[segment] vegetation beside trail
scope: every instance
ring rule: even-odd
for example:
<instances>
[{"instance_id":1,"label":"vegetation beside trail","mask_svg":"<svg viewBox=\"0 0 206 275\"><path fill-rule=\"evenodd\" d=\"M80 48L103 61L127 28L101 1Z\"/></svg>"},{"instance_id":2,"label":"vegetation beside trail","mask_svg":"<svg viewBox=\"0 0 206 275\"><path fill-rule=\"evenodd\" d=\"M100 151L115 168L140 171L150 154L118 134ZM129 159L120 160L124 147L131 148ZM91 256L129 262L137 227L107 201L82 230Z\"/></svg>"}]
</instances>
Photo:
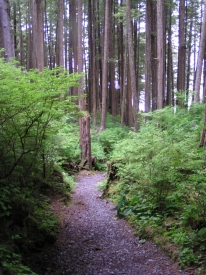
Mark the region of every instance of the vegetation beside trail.
<instances>
[{"instance_id":1,"label":"vegetation beside trail","mask_svg":"<svg viewBox=\"0 0 206 275\"><path fill-rule=\"evenodd\" d=\"M174 109L169 107L146 115L141 114L141 128L139 133L128 132L127 136L115 143L110 153L110 159L108 162L108 178L105 184L104 195L110 197L117 205L117 215L121 218L126 217L133 225L143 242L148 238L153 240L162 248L167 251L174 260L179 262L181 268L189 266L197 266L205 275L206 237L206 162L205 148L199 148L200 135L203 125L202 119L204 112L204 105L199 104L195 104L188 110L181 108ZM111 150L109 146L105 151Z\"/></svg>"},{"instance_id":2,"label":"vegetation beside trail","mask_svg":"<svg viewBox=\"0 0 206 275\"><path fill-rule=\"evenodd\" d=\"M0 274L35 274L24 263L24 258L31 253L40 251L48 243L53 243L56 239L59 227L58 218L54 216L50 208L50 201L53 195L58 196L62 203L67 203L70 198L74 184L73 175L78 169L78 165L81 160L81 151L79 141L79 127L78 123L79 117L83 116L76 105L77 97L70 96L70 88L78 85L78 81L81 75L77 74L68 75L68 73L60 68L52 70L44 69L43 73L35 69L28 72L18 67L18 63L7 63L0 58L0 85L1 89L0 106L0 225ZM95 131L93 129L92 140L92 149L95 157L94 165L96 170L106 169L106 157Z\"/></svg>"},{"instance_id":3,"label":"vegetation beside trail","mask_svg":"<svg viewBox=\"0 0 206 275\"><path fill-rule=\"evenodd\" d=\"M81 160L78 119L81 114L77 112L76 98L68 95L69 87L77 85L79 75L69 75L58 69L52 71L46 70L41 73L34 71L27 72L10 63L0 60L0 85L1 89L0 108L0 221L0 273L7 274L35 274L23 263L24 255L40 251L45 244L54 242L58 233L59 221L52 213L50 207L50 199L54 193L64 203L68 202L74 184L72 174L77 168ZM141 127L138 133L126 127L121 129L117 118L115 124L110 114L106 118L106 130L100 132L95 128L91 128L91 142L94 170L108 170L108 178L104 185L104 195L110 197L117 205L117 217L126 218L132 223L142 241L148 238L154 240L158 245L169 253L173 259L179 262L181 268L195 266L204 274L206 267L205 259L206 253L206 163L205 148L199 148L200 137L203 126L204 104L195 104L188 110L181 108L174 109L169 107L149 114L139 114Z\"/></svg>"},{"instance_id":4,"label":"vegetation beside trail","mask_svg":"<svg viewBox=\"0 0 206 275\"><path fill-rule=\"evenodd\" d=\"M46 69L41 73L35 70L27 72L13 64L6 63L0 58L0 85L1 89L0 106L0 225L0 274L34 274L28 267L23 264L22 255L28 256L30 252L39 251L44 245L55 241L58 230L58 219L51 213L49 195L58 193L65 202L69 199L73 184L72 176L63 172L62 163L67 162L76 162L79 156L77 126L70 123L72 119L78 121L76 113L75 99L67 95L68 88L77 84L79 76L75 75L70 76L58 68L52 71ZM70 137L73 132L72 142Z\"/></svg>"}]
</instances>

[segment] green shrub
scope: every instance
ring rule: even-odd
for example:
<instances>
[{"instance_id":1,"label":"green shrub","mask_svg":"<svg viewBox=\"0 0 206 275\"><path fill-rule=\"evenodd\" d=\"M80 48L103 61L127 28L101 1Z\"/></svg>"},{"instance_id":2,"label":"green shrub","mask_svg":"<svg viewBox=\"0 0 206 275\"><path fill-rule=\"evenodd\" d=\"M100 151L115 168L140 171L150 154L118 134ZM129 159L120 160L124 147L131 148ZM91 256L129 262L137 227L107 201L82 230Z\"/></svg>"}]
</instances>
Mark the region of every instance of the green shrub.
<instances>
[{"instance_id":1,"label":"green shrub","mask_svg":"<svg viewBox=\"0 0 206 275\"><path fill-rule=\"evenodd\" d=\"M112 146L106 139L110 136L110 132L104 134L102 140L104 147L111 151L110 159L116 168L116 174L117 183L109 184L106 186L111 186L111 192L107 193L112 195L112 189L115 193L115 197L119 193L119 201L117 205L117 215L120 217L126 217L130 218L140 234L147 236L146 229L152 228L164 235L165 230L165 236L170 236L170 240L179 246L181 252L179 256L180 266L201 264L206 252L206 246L202 244L205 242L206 214L206 205L205 180L206 176L205 161L205 153L203 148L199 149L199 141L204 111L204 106L200 104L196 104L188 110L178 108L174 113L174 109L169 107L155 112L148 115L141 114L142 118L140 133L131 132L123 137L123 140L110 137L108 140L113 140ZM168 220L171 221L169 226L166 226Z\"/></svg>"}]
</instances>

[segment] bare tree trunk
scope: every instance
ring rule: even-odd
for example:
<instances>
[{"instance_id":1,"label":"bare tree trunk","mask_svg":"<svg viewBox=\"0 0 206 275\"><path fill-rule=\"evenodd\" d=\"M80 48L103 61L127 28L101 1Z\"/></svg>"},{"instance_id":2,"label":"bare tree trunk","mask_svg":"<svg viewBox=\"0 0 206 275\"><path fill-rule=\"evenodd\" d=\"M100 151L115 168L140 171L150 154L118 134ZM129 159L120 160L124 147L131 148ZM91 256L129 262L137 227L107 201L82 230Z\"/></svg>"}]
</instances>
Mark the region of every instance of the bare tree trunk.
<instances>
[{"instance_id":1,"label":"bare tree trunk","mask_svg":"<svg viewBox=\"0 0 206 275\"><path fill-rule=\"evenodd\" d=\"M115 65L114 61L115 57L115 38L114 34L115 30L115 22L113 22L113 9L113 0L112 1L110 11L110 21L109 40L109 56L110 60L109 65L109 77L110 87L109 91L110 97L109 106L111 106L111 110L113 121L114 123L117 113L117 103L115 85Z\"/></svg>"},{"instance_id":2,"label":"bare tree trunk","mask_svg":"<svg viewBox=\"0 0 206 275\"><path fill-rule=\"evenodd\" d=\"M70 0L69 3L69 13L70 11L69 18L69 27L70 31L69 44L69 69L70 73L77 72L77 34L76 30L78 27L77 28L76 11L76 0ZM77 96L77 89L76 87L72 87L71 90L71 95Z\"/></svg>"},{"instance_id":3,"label":"bare tree trunk","mask_svg":"<svg viewBox=\"0 0 206 275\"><path fill-rule=\"evenodd\" d=\"M189 27L188 41L187 58L187 67L186 84L186 108L188 105L189 94L190 84L190 80L191 66L191 62L192 44L193 29L194 21L194 13L193 11L194 7L194 3L195 2L191 1L191 5L190 9L191 11Z\"/></svg>"},{"instance_id":4,"label":"bare tree trunk","mask_svg":"<svg viewBox=\"0 0 206 275\"><path fill-rule=\"evenodd\" d=\"M3 47L5 50L4 56L6 60L7 61L11 60L9 59L15 56L14 51L14 42L12 36L11 28L11 24L8 9L9 11L9 1L5 0L0 0L0 47Z\"/></svg>"},{"instance_id":5,"label":"bare tree trunk","mask_svg":"<svg viewBox=\"0 0 206 275\"><path fill-rule=\"evenodd\" d=\"M127 66L128 62L127 61L128 58L126 57L128 56L127 51L127 44L125 47L125 53L124 64L123 62L124 66L123 81L123 91L121 105L121 127L123 127L125 123L124 117L125 115L126 97L126 93L127 83L126 84L127 76L127 68L128 70Z\"/></svg>"},{"instance_id":6,"label":"bare tree trunk","mask_svg":"<svg viewBox=\"0 0 206 275\"><path fill-rule=\"evenodd\" d=\"M131 80L131 84L133 103L133 111L134 127L136 132L139 130L138 115L139 108L138 103L138 99L136 83L135 69L134 58L134 52L132 36L131 19L131 0L127 0L126 2L127 20L127 27L128 45L129 62L130 74Z\"/></svg>"},{"instance_id":7,"label":"bare tree trunk","mask_svg":"<svg viewBox=\"0 0 206 275\"><path fill-rule=\"evenodd\" d=\"M197 62L197 66L195 84L195 89L194 100L195 102L199 102L200 100L200 89L202 72L202 68L204 55L205 51L206 35L206 0L204 2L204 10L202 26L201 30L201 34L199 50L198 58Z\"/></svg>"},{"instance_id":8,"label":"bare tree trunk","mask_svg":"<svg viewBox=\"0 0 206 275\"><path fill-rule=\"evenodd\" d=\"M157 57L157 4L155 1L151 1L151 10L152 8L151 15L151 52L152 58L151 62L152 78L152 111L156 110L157 108L157 92L158 88L157 73L158 62Z\"/></svg>"},{"instance_id":9,"label":"bare tree trunk","mask_svg":"<svg viewBox=\"0 0 206 275\"><path fill-rule=\"evenodd\" d=\"M93 114L94 126L97 127L97 107L98 89L98 83L97 85L98 79L98 74L96 56L96 33L95 26L94 26L96 22L95 7L95 0L93 0L92 18L93 18L92 36L92 46L93 50L92 59L93 66L92 67L92 75L93 79L92 84L93 84L92 89L92 97L93 105L92 103L93 110Z\"/></svg>"},{"instance_id":10,"label":"bare tree trunk","mask_svg":"<svg viewBox=\"0 0 206 275\"><path fill-rule=\"evenodd\" d=\"M126 107L125 120L125 124L130 127L134 127L134 123L133 110L132 102L131 79L130 71L129 60L129 55L128 53L127 61L127 65L124 65L128 67L127 76L127 85L126 102Z\"/></svg>"},{"instance_id":11,"label":"bare tree trunk","mask_svg":"<svg viewBox=\"0 0 206 275\"><path fill-rule=\"evenodd\" d=\"M185 39L185 0L180 0L179 9L179 39L178 58L178 66L177 85L177 91L182 94L185 90L185 70L186 66L185 57L186 50ZM177 104L181 106L182 106L182 99L180 98L177 99Z\"/></svg>"},{"instance_id":12,"label":"bare tree trunk","mask_svg":"<svg viewBox=\"0 0 206 275\"><path fill-rule=\"evenodd\" d=\"M38 68L38 56L37 39L37 12L36 1L34 0L30 0L31 5L31 9L32 25L31 39L32 45L32 55L31 64L31 68Z\"/></svg>"},{"instance_id":13,"label":"bare tree trunk","mask_svg":"<svg viewBox=\"0 0 206 275\"><path fill-rule=\"evenodd\" d=\"M152 1L148 0L146 2L146 38L145 57L145 111L146 113L150 111L150 96L151 78L151 62L152 58L151 53L151 2Z\"/></svg>"},{"instance_id":14,"label":"bare tree trunk","mask_svg":"<svg viewBox=\"0 0 206 275\"><path fill-rule=\"evenodd\" d=\"M79 164L80 169L86 169L90 170L92 167L91 153L91 149L90 130L90 118L89 113L82 118L79 119L80 131L80 135L81 135L80 139L81 155L81 161L80 166Z\"/></svg>"},{"instance_id":15,"label":"bare tree trunk","mask_svg":"<svg viewBox=\"0 0 206 275\"><path fill-rule=\"evenodd\" d=\"M162 109L163 107L163 101L165 85L164 81L165 77L164 78L165 72L164 67L165 69L164 56L164 1L162 0L157 0L157 48L158 68L158 85L157 104L157 109Z\"/></svg>"},{"instance_id":16,"label":"bare tree trunk","mask_svg":"<svg viewBox=\"0 0 206 275\"><path fill-rule=\"evenodd\" d=\"M120 88L119 89L119 95L120 107L121 121L121 125L122 127L125 123L124 117L126 102L126 81L125 83L126 72L124 72L124 70L126 63L124 63L124 59L127 61L124 56L124 42L123 44L124 38L123 23L121 22L119 22L117 26L117 41L118 51L118 71L119 77L118 84ZM122 0L121 1L120 6L122 6ZM122 102L124 103L122 106Z\"/></svg>"},{"instance_id":17,"label":"bare tree trunk","mask_svg":"<svg viewBox=\"0 0 206 275\"><path fill-rule=\"evenodd\" d=\"M80 133L80 139L81 155L81 159L80 168L89 169L91 169L92 165L91 160L91 148L90 127L90 118L89 114L87 114L83 116L85 117L79 119ZM78 0L78 73L82 73L83 71L83 59L82 32L82 0ZM86 109L86 102L84 96L83 81L83 77L81 77L80 80L80 87L78 88L79 102L80 111L85 111Z\"/></svg>"},{"instance_id":18,"label":"bare tree trunk","mask_svg":"<svg viewBox=\"0 0 206 275\"><path fill-rule=\"evenodd\" d=\"M166 105L169 106L174 106L174 91L173 93L174 87L173 67L172 48L172 12L171 8L168 8L167 12L168 14L168 32L167 51L167 90ZM172 4L172 1L170 1L170 4Z\"/></svg>"},{"instance_id":19,"label":"bare tree trunk","mask_svg":"<svg viewBox=\"0 0 206 275\"><path fill-rule=\"evenodd\" d=\"M106 118L106 102L107 98L108 80L108 66L109 48L109 41L108 37L109 33L109 5L110 1L109 0L105 0L105 18L104 37L104 45L103 62L102 81L102 105L101 120L100 131L101 131L105 130Z\"/></svg>"},{"instance_id":20,"label":"bare tree trunk","mask_svg":"<svg viewBox=\"0 0 206 275\"><path fill-rule=\"evenodd\" d=\"M93 19L94 21L93 17L92 0L88 0L88 48L89 46L88 53L88 69L86 70L88 75L88 86L86 86L87 88L87 110L89 110L89 112L92 112L93 108L93 99L92 101L93 95L93 83L95 80L95 78L93 76L93 50L93 23L94 25ZM85 70L86 68L86 63L85 65Z\"/></svg>"},{"instance_id":21,"label":"bare tree trunk","mask_svg":"<svg viewBox=\"0 0 206 275\"><path fill-rule=\"evenodd\" d=\"M63 0L58 0L58 6L57 21L56 38L56 65L59 66L63 67L64 66L63 57L63 4L64 4Z\"/></svg>"},{"instance_id":22,"label":"bare tree trunk","mask_svg":"<svg viewBox=\"0 0 206 275\"><path fill-rule=\"evenodd\" d=\"M34 43L38 43L37 44L38 51L37 56L37 66L40 71L43 71L44 65L44 41L43 36L44 38L43 30L44 26L43 21L43 1L41 0L36 0L37 14L37 41L35 42L34 40Z\"/></svg>"}]
</instances>

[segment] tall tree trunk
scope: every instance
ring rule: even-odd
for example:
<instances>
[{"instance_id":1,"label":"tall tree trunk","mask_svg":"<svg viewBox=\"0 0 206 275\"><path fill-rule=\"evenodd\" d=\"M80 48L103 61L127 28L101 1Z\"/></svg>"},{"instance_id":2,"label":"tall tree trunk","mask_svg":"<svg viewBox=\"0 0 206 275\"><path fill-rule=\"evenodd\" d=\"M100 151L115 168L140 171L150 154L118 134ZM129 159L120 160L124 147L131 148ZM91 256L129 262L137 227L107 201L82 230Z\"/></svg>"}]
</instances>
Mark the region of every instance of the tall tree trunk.
<instances>
[{"instance_id":1,"label":"tall tree trunk","mask_svg":"<svg viewBox=\"0 0 206 275\"><path fill-rule=\"evenodd\" d=\"M11 58L15 56L14 53L14 42L12 37L11 24L8 9L9 11L9 1L5 0L0 0L0 47L4 48L5 50L4 56L7 62L8 60L9 62L10 58Z\"/></svg>"},{"instance_id":2,"label":"tall tree trunk","mask_svg":"<svg viewBox=\"0 0 206 275\"><path fill-rule=\"evenodd\" d=\"M94 126L97 127L97 107L98 89L98 83L97 85L98 75L97 65L96 54L96 32L95 25L96 21L95 8L95 0L93 0L92 18L93 18L92 37L92 50L93 48L92 55L92 79L93 77L92 86L92 97L93 105L92 103L93 111Z\"/></svg>"},{"instance_id":3,"label":"tall tree trunk","mask_svg":"<svg viewBox=\"0 0 206 275\"><path fill-rule=\"evenodd\" d=\"M206 0L204 2L204 9L202 26L201 30L201 34L199 50L198 58L197 62L197 66L195 84L195 88L194 92L195 92L194 96L194 100L195 102L199 102L200 100L200 89L202 72L203 58L204 58L206 39Z\"/></svg>"},{"instance_id":4,"label":"tall tree trunk","mask_svg":"<svg viewBox=\"0 0 206 275\"><path fill-rule=\"evenodd\" d=\"M93 75L93 55L94 57L93 50L94 52L93 45L93 23L94 25L93 19L94 21L93 17L92 0L88 0L88 47L89 45L88 54L89 63L88 66L88 84L87 88L88 92L87 99L87 108L89 111L90 113L93 109L93 94L92 92L93 88L93 83L95 80L94 76ZM85 65L86 67L86 64Z\"/></svg>"},{"instance_id":5,"label":"tall tree trunk","mask_svg":"<svg viewBox=\"0 0 206 275\"><path fill-rule=\"evenodd\" d=\"M111 112L113 120L114 123L117 113L117 103L115 85L115 61L114 63L115 57L115 22L113 22L113 0L112 0L110 12L110 23L109 40L109 60L110 58L109 67L109 76L110 88L109 92L110 96L110 101L109 105L111 106Z\"/></svg>"},{"instance_id":6,"label":"tall tree trunk","mask_svg":"<svg viewBox=\"0 0 206 275\"><path fill-rule=\"evenodd\" d=\"M123 24L122 22L119 22L117 26L117 38L118 56L118 73L119 79L118 77L119 93L120 108L121 120L121 125L123 126L125 122L124 120L124 116L126 100L126 93L125 96L124 96L124 92L126 92L126 86L125 88L126 83L125 80L126 72L124 72L124 68L125 68L124 64L126 65L126 63L124 63L124 60L127 62L127 58L126 60L124 56L124 42L123 44L124 39ZM122 6L122 0L121 1L120 6ZM124 102L123 107L122 105L122 101ZM122 21L122 16L121 19Z\"/></svg>"},{"instance_id":7,"label":"tall tree trunk","mask_svg":"<svg viewBox=\"0 0 206 275\"><path fill-rule=\"evenodd\" d=\"M18 16L19 24L19 28L20 38L19 36L20 44L20 53L19 51L20 55L19 59L20 61L20 65L26 67L25 60L24 55L25 57L23 39L22 26L22 22L21 24L22 19L22 15L20 5L20 0L18 0L18 10L19 18Z\"/></svg>"},{"instance_id":8,"label":"tall tree trunk","mask_svg":"<svg viewBox=\"0 0 206 275\"><path fill-rule=\"evenodd\" d=\"M78 27L77 28L76 9L76 0L71 0L69 6L69 13L70 11L69 18L69 27L70 31L69 44L69 69L70 73L77 72L77 34L76 30ZM77 96L77 91L76 87L72 87L71 90L71 95Z\"/></svg>"},{"instance_id":9,"label":"tall tree trunk","mask_svg":"<svg viewBox=\"0 0 206 275\"><path fill-rule=\"evenodd\" d=\"M89 114L87 114L83 117L79 119L80 133L80 139L81 155L81 159L80 168L91 169L92 164L91 161L91 148L90 127L90 118ZM83 71L83 59L82 32L82 0L78 0L78 73L82 73ZM80 79L80 85L78 89L78 90L79 99L78 100L80 111L85 111L86 109L86 104L84 94L83 81L84 81L82 76Z\"/></svg>"},{"instance_id":10,"label":"tall tree trunk","mask_svg":"<svg viewBox=\"0 0 206 275\"><path fill-rule=\"evenodd\" d=\"M131 78L130 72L129 59L129 53L127 59L128 64L127 65L125 64L128 68L127 75L127 80L126 101L126 111L124 121L125 119L125 124L131 128L134 127L134 121L132 99L132 95Z\"/></svg>"},{"instance_id":11,"label":"tall tree trunk","mask_svg":"<svg viewBox=\"0 0 206 275\"><path fill-rule=\"evenodd\" d=\"M36 1L34 0L30 0L31 4L31 8L32 26L31 38L32 46L31 44L32 50L31 68L38 68L38 56L37 39L37 12Z\"/></svg>"},{"instance_id":12,"label":"tall tree trunk","mask_svg":"<svg viewBox=\"0 0 206 275\"><path fill-rule=\"evenodd\" d=\"M64 12L63 7L64 3L63 0L58 0L58 4L57 21L56 38L56 65L59 66L63 67L64 66L63 57L63 16Z\"/></svg>"},{"instance_id":13,"label":"tall tree trunk","mask_svg":"<svg viewBox=\"0 0 206 275\"><path fill-rule=\"evenodd\" d=\"M158 80L157 73L158 64L157 53L157 3L153 1L151 1L151 6L152 4L151 10L152 8L151 25L151 50L152 60L151 64L152 74L152 111L156 110L157 108L157 97L158 83L157 78Z\"/></svg>"},{"instance_id":14,"label":"tall tree trunk","mask_svg":"<svg viewBox=\"0 0 206 275\"><path fill-rule=\"evenodd\" d=\"M127 84L127 73L128 69L127 67L128 63L127 59L128 60L127 46L127 44L125 47L124 61L123 65L124 64L123 81L123 91L121 105L121 126L122 128L125 124L125 120L124 118L125 114L126 100Z\"/></svg>"},{"instance_id":15,"label":"tall tree trunk","mask_svg":"<svg viewBox=\"0 0 206 275\"><path fill-rule=\"evenodd\" d=\"M167 51L167 90L166 105L169 106L174 106L174 91L173 93L174 87L174 82L173 71L173 67L172 48L172 8L171 10L172 1L170 1L170 6L167 10L168 20L168 32Z\"/></svg>"},{"instance_id":16,"label":"tall tree trunk","mask_svg":"<svg viewBox=\"0 0 206 275\"><path fill-rule=\"evenodd\" d=\"M67 14L68 10L66 9L68 9L68 5L67 0L64 0L64 3L63 4L65 8L64 9L64 29L65 27L64 36L64 65L66 70L68 70L68 45L69 29L68 18Z\"/></svg>"},{"instance_id":17,"label":"tall tree trunk","mask_svg":"<svg viewBox=\"0 0 206 275\"><path fill-rule=\"evenodd\" d=\"M150 111L150 97L151 79L151 65L152 61L151 50L151 16L152 18L151 11L151 2L152 1L148 0L146 2L146 25L145 23L146 29L146 38L145 57L145 111L146 113Z\"/></svg>"},{"instance_id":18,"label":"tall tree trunk","mask_svg":"<svg viewBox=\"0 0 206 275\"><path fill-rule=\"evenodd\" d=\"M185 34L185 0L180 0L179 9L179 37L178 56L178 66L177 85L177 91L182 94L185 90L185 74L186 64L185 60L186 56ZM182 99L180 98L178 98L176 103L181 106L183 105Z\"/></svg>"},{"instance_id":19,"label":"tall tree trunk","mask_svg":"<svg viewBox=\"0 0 206 275\"><path fill-rule=\"evenodd\" d=\"M165 69L164 54L164 1L162 0L157 0L157 48L158 68L158 84L157 103L157 109L161 109L163 108L163 104L165 85L165 72L164 67Z\"/></svg>"},{"instance_id":20,"label":"tall tree trunk","mask_svg":"<svg viewBox=\"0 0 206 275\"><path fill-rule=\"evenodd\" d=\"M18 58L17 45L17 35L18 37L17 30L17 3L14 2L13 5L13 28L14 44L14 48L15 56L16 60Z\"/></svg>"},{"instance_id":21,"label":"tall tree trunk","mask_svg":"<svg viewBox=\"0 0 206 275\"><path fill-rule=\"evenodd\" d=\"M44 27L43 10L43 0L36 0L36 4L37 14L36 13L37 19L37 41L33 43L37 43L37 47L38 51L37 56L37 68L41 71L43 71L44 65L44 35L43 31Z\"/></svg>"},{"instance_id":22,"label":"tall tree trunk","mask_svg":"<svg viewBox=\"0 0 206 275\"><path fill-rule=\"evenodd\" d=\"M194 13L193 11L194 7L194 2L192 1L191 5L190 10L191 8L191 15L189 17L190 22L189 23L189 30L188 39L187 56L187 67L186 84L186 106L187 108L189 101L188 103L189 98L190 82L191 66L191 62L192 44L193 29L194 21Z\"/></svg>"},{"instance_id":23,"label":"tall tree trunk","mask_svg":"<svg viewBox=\"0 0 206 275\"><path fill-rule=\"evenodd\" d=\"M109 48L109 41L108 37L109 33L109 8L110 0L105 0L105 16L104 35L104 44L103 61L102 80L102 103L101 120L100 131L101 131L105 130L106 118L106 104L107 98L108 80L108 66Z\"/></svg>"},{"instance_id":24,"label":"tall tree trunk","mask_svg":"<svg viewBox=\"0 0 206 275\"><path fill-rule=\"evenodd\" d=\"M138 115L139 108L138 103L138 99L136 83L135 69L134 58L134 52L132 36L131 17L131 0L126 0L126 4L127 22L127 27L128 45L129 63L130 72L131 84L132 93L133 105L133 111L134 127L136 132L139 130Z\"/></svg>"}]
</instances>

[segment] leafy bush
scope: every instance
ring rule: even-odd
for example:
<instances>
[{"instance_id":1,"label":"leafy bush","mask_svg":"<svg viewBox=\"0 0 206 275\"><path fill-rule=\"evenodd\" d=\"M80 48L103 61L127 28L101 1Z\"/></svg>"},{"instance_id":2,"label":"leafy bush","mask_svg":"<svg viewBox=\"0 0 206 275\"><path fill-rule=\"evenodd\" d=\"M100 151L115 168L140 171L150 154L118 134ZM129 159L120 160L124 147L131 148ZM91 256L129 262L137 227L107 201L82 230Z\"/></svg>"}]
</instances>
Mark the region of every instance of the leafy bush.
<instances>
[{"instance_id":1,"label":"leafy bush","mask_svg":"<svg viewBox=\"0 0 206 275\"><path fill-rule=\"evenodd\" d=\"M68 96L68 89L72 86L77 85L79 75L74 75L70 76L63 70L58 68L52 71L46 69L41 73L36 70L27 72L22 68L15 67L15 64L5 63L3 59L0 59L0 224L2 225L0 229L0 271L10 274L35 274L21 263L20 253L28 253L28 251L41 249L48 242L54 242L58 228L58 222L50 210L47 196L45 194L49 188L56 188L58 184L52 184L53 170L54 165L59 159L60 150L55 142L61 138L61 130L67 123L63 118L66 114L70 116L76 112L75 98ZM68 192L68 184L63 183L62 192ZM67 139L69 144L71 139ZM67 152L66 156L71 154Z\"/></svg>"},{"instance_id":2,"label":"leafy bush","mask_svg":"<svg viewBox=\"0 0 206 275\"><path fill-rule=\"evenodd\" d=\"M54 142L57 156L58 156L58 164L68 161L79 163L81 159L81 152L79 142L79 132L78 123L76 122L72 122L73 118L67 116L63 118L64 124L62 127L54 138Z\"/></svg>"},{"instance_id":3,"label":"leafy bush","mask_svg":"<svg viewBox=\"0 0 206 275\"><path fill-rule=\"evenodd\" d=\"M105 130L101 132L100 131L99 138L99 142L101 145L107 157L109 157L113 150L116 143L121 140L127 137L128 133L128 131L126 128L122 129L118 127L114 127L112 128L108 128Z\"/></svg>"},{"instance_id":4,"label":"leafy bush","mask_svg":"<svg viewBox=\"0 0 206 275\"><path fill-rule=\"evenodd\" d=\"M37 274L31 271L28 267L23 265L21 262L21 258L19 254L13 253L6 247L2 245L0 245L0 260L1 264L0 269L1 274L9 274L13 275L11 274L25 275L23 274L32 275L37 275Z\"/></svg>"},{"instance_id":5,"label":"leafy bush","mask_svg":"<svg viewBox=\"0 0 206 275\"><path fill-rule=\"evenodd\" d=\"M156 233L165 236L161 245L165 246L164 242L167 236L169 236L170 241L178 245L180 250L179 259L181 266L201 264L206 252L206 246L203 244L205 240L206 218L206 205L205 180L206 176L205 163L205 154L204 149L199 149L199 141L202 124L201 121L203 117L204 106L200 104L196 104L189 109L191 110L177 109L175 113L173 108L166 108L149 114L150 119L144 119L144 114L142 114L142 125L139 133L130 132L122 141L113 139L115 144L104 146L111 149L111 161L116 167L116 177L119 182L107 185L112 187L109 193L113 198L118 199L117 210L118 217L128 217L138 230L140 235L154 237ZM106 140L106 132L103 136L103 141ZM148 231L148 228L153 228L152 233Z\"/></svg>"}]
</instances>

